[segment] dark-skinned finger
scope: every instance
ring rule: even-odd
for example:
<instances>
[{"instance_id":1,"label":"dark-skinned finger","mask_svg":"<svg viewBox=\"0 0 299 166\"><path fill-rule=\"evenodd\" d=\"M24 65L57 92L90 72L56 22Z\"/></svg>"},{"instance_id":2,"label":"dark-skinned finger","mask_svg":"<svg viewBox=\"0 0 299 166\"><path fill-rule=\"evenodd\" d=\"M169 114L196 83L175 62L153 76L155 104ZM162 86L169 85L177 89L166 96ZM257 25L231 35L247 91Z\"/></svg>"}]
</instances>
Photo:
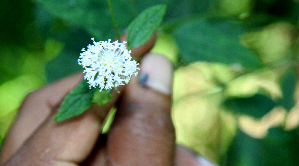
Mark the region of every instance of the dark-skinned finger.
<instances>
[{"instance_id":1,"label":"dark-skinned finger","mask_svg":"<svg viewBox=\"0 0 299 166\"><path fill-rule=\"evenodd\" d=\"M123 96L120 101L116 115L108 136L107 146L108 164L113 165L131 166L138 165L161 165L165 166L173 164L173 160L175 149L175 141L174 130L170 115L171 97L173 68L171 62L159 55L149 54L144 57L141 63L141 69L139 77L132 77L131 81L124 91Z\"/></svg>"},{"instance_id":2,"label":"dark-skinned finger","mask_svg":"<svg viewBox=\"0 0 299 166\"><path fill-rule=\"evenodd\" d=\"M80 73L66 78L51 84L31 93L26 97L19 110L19 112L14 123L9 132L3 145L0 157L0 164L2 163L12 156L17 150L32 134L46 119L50 115L52 111L55 107L71 89L75 87L83 78L83 74Z\"/></svg>"},{"instance_id":3,"label":"dark-skinned finger","mask_svg":"<svg viewBox=\"0 0 299 166\"><path fill-rule=\"evenodd\" d=\"M185 147L180 145L176 145L175 151L174 162L174 166L218 166L203 156L199 155L198 155L191 150ZM101 135L100 138L97 143L96 147L93 152L93 154L81 165L95 166L99 166L99 165L103 166L108 165L108 161L109 159L107 155L107 149L106 145L107 139L107 135Z\"/></svg>"},{"instance_id":4,"label":"dark-skinned finger","mask_svg":"<svg viewBox=\"0 0 299 166\"><path fill-rule=\"evenodd\" d=\"M177 144L176 149L174 164L176 166L215 166L217 165L211 162L211 161L200 155L195 154L194 152L187 148L183 146Z\"/></svg>"},{"instance_id":5,"label":"dark-skinned finger","mask_svg":"<svg viewBox=\"0 0 299 166\"><path fill-rule=\"evenodd\" d=\"M58 123L54 123L55 111L37 130L24 144L8 161L5 165L7 166L14 165L22 165L26 166L33 165L76 165L84 160L88 156L92 149L98 137L101 127L100 121L98 117L95 112L91 108L80 116Z\"/></svg>"}]
</instances>

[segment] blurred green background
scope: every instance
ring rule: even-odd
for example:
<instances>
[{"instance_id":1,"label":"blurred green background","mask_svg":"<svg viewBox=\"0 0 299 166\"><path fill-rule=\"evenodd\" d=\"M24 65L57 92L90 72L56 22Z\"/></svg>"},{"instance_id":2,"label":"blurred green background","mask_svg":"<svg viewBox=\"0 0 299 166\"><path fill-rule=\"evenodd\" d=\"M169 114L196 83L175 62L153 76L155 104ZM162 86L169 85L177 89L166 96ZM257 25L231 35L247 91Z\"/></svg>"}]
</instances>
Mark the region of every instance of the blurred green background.
<instances>
[{"instance_id":1,"label":"blurred green background","mask_svg":"<svg viewBox=\"0 0 299 166\"><path fill-rule=\"evenodd\" d=\"M176 130L177 142L221 165L299 165L299 142L298 67L299 43L298 38L299 0L113 0L112 3L118 25L122 33L129 24L142 10L157 4L166 4L168 8L164 21L158 31L158 39L152 52L160 53L168 57L175 65L175 71L172 116ZM0 142L2 142L12 123L20 105L27 94L44 85L82 70L77 61L81 48L86 46L91 42L90 38L94 36L97 41L115 37L112 21L106 0L3 0L0 6L0 73Z\"/></svg>"}]
</instances>

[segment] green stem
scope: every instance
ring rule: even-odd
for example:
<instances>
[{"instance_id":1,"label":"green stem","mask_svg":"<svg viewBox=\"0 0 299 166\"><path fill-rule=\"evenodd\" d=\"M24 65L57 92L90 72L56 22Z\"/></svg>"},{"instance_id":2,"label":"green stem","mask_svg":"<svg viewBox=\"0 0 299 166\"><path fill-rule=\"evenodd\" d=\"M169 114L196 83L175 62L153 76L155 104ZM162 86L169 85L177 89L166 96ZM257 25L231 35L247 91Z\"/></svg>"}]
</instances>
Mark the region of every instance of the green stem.
<instances>
[{"instance_id":1,"label":"green stem","mask_svg":"<svg viewBox=\"0 0 299 166\"><path fill-rule=\"evenodd\" d=\"M114 14L111 3L111 0L107 0L108 4L111 14L112 19L114 26L114 27L118 41L121 42L120 35L119 33L117 24L115 19Z\"/></svg>"}]
</instances>

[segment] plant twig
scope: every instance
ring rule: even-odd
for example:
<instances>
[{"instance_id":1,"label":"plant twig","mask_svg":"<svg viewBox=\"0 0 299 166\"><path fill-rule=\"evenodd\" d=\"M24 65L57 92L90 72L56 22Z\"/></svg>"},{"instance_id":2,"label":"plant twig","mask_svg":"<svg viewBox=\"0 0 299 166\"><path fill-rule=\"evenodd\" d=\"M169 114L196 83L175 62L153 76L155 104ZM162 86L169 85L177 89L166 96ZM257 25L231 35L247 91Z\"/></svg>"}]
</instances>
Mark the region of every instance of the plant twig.
<instances>
[{"instance_id":1,"label":"plant twig","mask_svg":"<svg viewBox=\"0 0 299 166\"><path fill-rule=\"evenodd\" d=\"M114 27L118 41L121 42L120 35L119 33L117 24L115 18L111 3L111 0L107 0L111 15L114 26Z\"/></svg>"}]
</instances>

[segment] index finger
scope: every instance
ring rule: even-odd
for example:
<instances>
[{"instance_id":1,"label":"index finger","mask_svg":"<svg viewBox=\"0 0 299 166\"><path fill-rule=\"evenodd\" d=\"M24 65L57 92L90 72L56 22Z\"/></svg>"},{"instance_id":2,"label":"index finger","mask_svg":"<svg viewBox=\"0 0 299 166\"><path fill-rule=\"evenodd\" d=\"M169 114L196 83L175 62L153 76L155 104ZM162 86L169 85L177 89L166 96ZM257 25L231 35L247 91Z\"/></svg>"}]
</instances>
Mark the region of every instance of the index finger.
<instances>
[{"instance_id":1,"label":"index finger","mask_svg":"<svg viewBox=\"0 0 299 166\"><path fill-rule=\"evenodd\" d=\"M63 99L66 94L72 89L81 81L83 77L82 73L76 74L42 88L32 93L27 96L19 110L16 120L6 138L6 141L4 142L0 157L0 161L3 162L9 158L21 147L24 143L37 129L47 118L59 105ZM135 57L141 56L148 52L153 46L155 41L155 35L153 35L149 41L143 45L137 48L132 49L131 55ZM110 104L112 106L117 99L119 94L114 92L112 101ZM126 33L121 37L124 41L126 38ZM106 108L100 111L108 111L109 109L107 105ZM118 88L121 90L123 88L122 86ZM105 112L101 115L105 116ZM92 107L97 109L99 107Z\"/></svg>"}]
</instances>

